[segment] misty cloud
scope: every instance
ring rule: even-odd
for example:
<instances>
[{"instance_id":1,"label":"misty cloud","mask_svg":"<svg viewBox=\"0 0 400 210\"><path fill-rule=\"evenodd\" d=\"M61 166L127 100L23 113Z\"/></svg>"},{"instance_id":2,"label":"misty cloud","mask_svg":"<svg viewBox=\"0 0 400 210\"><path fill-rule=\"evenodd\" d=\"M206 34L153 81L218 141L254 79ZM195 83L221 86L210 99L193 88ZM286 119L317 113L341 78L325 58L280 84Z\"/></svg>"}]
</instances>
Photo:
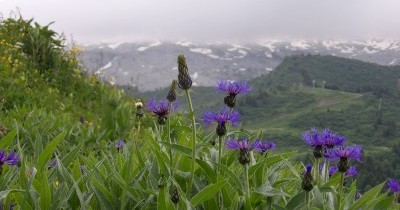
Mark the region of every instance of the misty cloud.
<instances>
[{"instance_id":1,"label":"misty cloud","mask_svg":"<svg viewBox=\"0 0 400 210\"><path fill-rule=\"evenodd\" d=\"M83 1L75 0L64 1L58 0L0 0L0 11L5 17L9 16L10 11L18 7L24 17L33 17L43 24L55 21L54 28L58 31L64 31L68 38L71 33L75 39L81 42L151 40L157 39L165 40L222 41L230 40L250 42L275 37L307 38L338 37L363 38L367 36L400 37L400 1L390 0L386 1L370 0L331 0L327 1L313 0L208 0L171 0L167 1L159 0L134 1L122 0L109 1L103 0L87 0Z\"/></svg>"}]
</instances>

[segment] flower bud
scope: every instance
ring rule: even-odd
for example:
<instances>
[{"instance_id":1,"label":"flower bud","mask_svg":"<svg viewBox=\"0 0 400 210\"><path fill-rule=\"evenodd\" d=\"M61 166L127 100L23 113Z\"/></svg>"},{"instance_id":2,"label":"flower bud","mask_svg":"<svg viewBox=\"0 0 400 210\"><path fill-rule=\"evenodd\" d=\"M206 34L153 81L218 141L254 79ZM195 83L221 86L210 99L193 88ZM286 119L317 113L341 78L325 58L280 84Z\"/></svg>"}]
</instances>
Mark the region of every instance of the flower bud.
<instances>
[{"instance_id":1,"label":"flower bud","mask_svg":"<svg viewBox=\"0 0 400 210\"><path fill-rule=\"evenodd\" d=\"M179 55L178 58L178 72L179 70L178 79L178 85L181 89L186 90L190 89L190 88L192 85L192 81L188 72L188 69L184 55Z\"/></svg>"}]
</instances>

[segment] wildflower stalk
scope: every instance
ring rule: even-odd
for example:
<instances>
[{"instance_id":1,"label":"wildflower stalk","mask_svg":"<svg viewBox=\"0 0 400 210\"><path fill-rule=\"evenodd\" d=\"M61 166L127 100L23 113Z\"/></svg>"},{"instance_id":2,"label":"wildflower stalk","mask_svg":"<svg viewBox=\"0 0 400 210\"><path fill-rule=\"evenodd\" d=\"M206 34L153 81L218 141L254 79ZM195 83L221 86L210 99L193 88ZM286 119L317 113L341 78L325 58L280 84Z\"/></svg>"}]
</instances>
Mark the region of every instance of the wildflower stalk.
<instances>
[{"instance_id":1,"label":"wildflower stalk","mask_svg":"<svg viewBox=\"0 0 400 210\"><path fill-rule=\"evenodd\" d=\"M218 159L218 164L221 164L222 148L222 140L223 136L219 136L219 144Z\"/></svg>"},{"instance_id":2,"label":"wildflower stalk","mask_svg":"<svg viewBox=\"0 0 400 210\"><path fill-rule=\"evenodd\" d=\"M344 176L344 172L341 172L340 175L340 183L339 188L338 203L338 209L341 209L341 201L343 196L343 192Z\"/></svg>"},{"instance_id":3,"label":"wildflower stalk","mask_svg":"<svg viewBox=\"0 0 400 210\"><path fill-rule=\"evenodd\" d=\"M315 180L315 184L318 185L320 184L320 177L319 168L320 162L320 158L316 158L316 165L314 167L314 172L315 170L314 174Z\"/></svg>"},{"instance_id":4,"label":"wildflower stalk","mask_svg":"<svg viewBox=\"0 0 400 210\"><path fill-rule=\"evenodd\" d=\"M192 103L189 91L187 90L185 90L185 94L186 94L189 107L189 114L192 120L192 140L193 138L192 147L192 154L191 171L190 180L188 189L188 193L189 193L192 187L194 180L195 159L196 151L196 128L194 112Z\"/></svg>"},{"instance_id":5,"label":"wildflower stalk","mask_svg":"<svg viewBox=\"0 0 400 210\"><path fill-rule=\"evenodd\" d=\"M171 134L170 123L171 125L170 118L169 116L168 118L168 128L166 129L168 129L167 133L168 131L168 136L169 144L172 145ZM170 164L171 170L172 172L173 170L173 161L172 150L170 146L169 148ZM169 113L171 113L172 109L172 104L170 101L169 106ZM171 172L171 176L173 176L173 173Z\"/></svg>"},{"instance_id":6,"label":"wildflower stalk","mask_svg":"<svg viewBox=\"0 0 400 210\"><path fill-rule=\"evenodd\" d=\"M246 191L246 195L249 199L250 195L250 188L249 184L248 169L249 168L248 164L246 164L244 165L245 169L245 177Z\"/></svg>"},{"instance_id":7,"label":"wildflower stalk","mask_svg":"<svg viewBox=\"0 0 400 210\"><path fill-rule=\"evenodd\" d=\"M307 210L310 210L311 208L311 196L310 195L311 191L306 191L305 195L306 199L307 206Z\"/></svg>"}]
</instances>

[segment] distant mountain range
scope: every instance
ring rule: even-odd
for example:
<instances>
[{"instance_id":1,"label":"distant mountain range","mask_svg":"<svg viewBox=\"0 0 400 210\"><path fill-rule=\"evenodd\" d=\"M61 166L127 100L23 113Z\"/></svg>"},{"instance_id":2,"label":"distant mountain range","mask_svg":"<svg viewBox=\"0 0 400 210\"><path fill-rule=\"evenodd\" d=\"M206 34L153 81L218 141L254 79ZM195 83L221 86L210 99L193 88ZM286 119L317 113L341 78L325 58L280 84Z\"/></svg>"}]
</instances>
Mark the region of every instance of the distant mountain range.
<instances>
[{"instance_id":1,"label":"distant mountain range","mask_svg":"<svg viewBox=\"0 0 400 210\"><path fill-rule=\"evenodd\" d=\"M107 44L103 43L84 46L85 50L80 57L82 62L91 73L95 73L114 84L135 86L140 91L146 91L166 87L170 84L171 80L177 76L177 68L176 59L178 54L185 54L195 86L213 86L218 79L247 80L267 74L280 64L285 57L298 54L329 55L355 59L385 65L400 65L400 40L369 39L360 41L340 41L336 40L314 41L299 40L295 41L270 40L261 43L243 44L239 45L222 43L204 44L198 44L187 42L165 43L159 42L127 43Z\"/></svg>"}]
</instances>

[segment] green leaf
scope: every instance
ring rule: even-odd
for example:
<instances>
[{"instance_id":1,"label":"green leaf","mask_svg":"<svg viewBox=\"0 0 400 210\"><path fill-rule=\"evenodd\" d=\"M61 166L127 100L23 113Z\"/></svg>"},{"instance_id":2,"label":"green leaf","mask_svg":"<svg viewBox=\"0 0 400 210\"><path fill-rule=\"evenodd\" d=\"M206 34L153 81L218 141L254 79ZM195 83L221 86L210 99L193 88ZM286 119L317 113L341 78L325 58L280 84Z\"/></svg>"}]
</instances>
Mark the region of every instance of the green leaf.
<instances>
[{"instance_id":1,"label":"green leaf","mask_svg":"<svg viewBox=\"0 0 400 210\"><path fill-rule=\"evenodd\" d=\"M211 182L214 183L217 181L216 176L215 170L205 161L198 159L196 159L197 164L201 167Z\"/></svg>"},{"instance_id":2,"label":"green leaf","mask_svg":"<svg viewBox=\"0 0 400 210\"><path fill-rule=\"evenodd\" d=\"M163 142L158 142L160 143L167 146L168 147L169 147L180 153L189 157L191 157L192 149L188 147L183 146L178 144L170 144L169 142L161 141Z\"/></svg>"},{"instance_id":3,"label":"green leaf","mask_svg":"<svg viewBox=\"0 0 400 210\"><path fill-rule=\"evenodd\" d=\"M376 197L380 192L385 183L382 183L374 187L368 191L357 201L348 209L353 209L355 210L360 209L364 209L367 207L367 203L375 199Z\"/></svg>"},{"instance_id":4,"label":"green leaf","mask_svg":"<svg viewBox=\"0 0 400 210\"><path fill-rule=\"evenodd\" d=\"M305 203L305 193L306 192L302 191L296 195L292 196L292 197L288 203L287 202L286 208L289 209L295 209L304 203Z\"/></svg>"},{"instance_id":5,"label":"green leaf","mask_svg":"<svg viewBox=\"0 0 400 210\"><path fill-rule=\"evenodd\" d=\"M228 181L224 180L217 183L210 185L206 187L193 197L190 201L194 206L195 206L211 198L220 191L220 190L227 182Z\"/></svg>"},{"instance_id":6,"label":"green leaf","mask_svg":"<svg viewBox=\"0 0 400 210\"><path fill-rule=\"evenodd\" d=\"M112 197L111 193L107 190L108 189L96 180L98 179L93 179L92 181L94 188L93 186L94 191L97 196L97 200L100 204L101 202L102 209L115 209L115 208L112 204Z\"/></svg>"},{"instance_id":7,"label":"green leaf","mask_svg":"<svg viewBox=\"0 0 400 210\"><path fill-rule=\"evenodd\" d=\"M13 189L10 190L0 191L0 201L4 199L8 196L8 194L16 192L25 192L25 190Z\"/></svg>"},{"instance_id":8,"label":"green leaf","mask_svg":"<svg viewBox=\"0 0 400 210\"><path fill-rule=\"evenodd\" d=\"M52 140L46 147L40 155L38 159L38 169L39 171L42 170L42 169L53 153L57 146L65 136L66 135L66 131L64 131L61 133Z\"/></svg>"},{"instance_id":9,"label":"green leaf","mask_svg":"<svg viewBox=\"0 0 400 210\"><path fill-rule=\"evenodd\" d=\"M267 197L278 196L286 196L284 197L290 196L281 190L274 188L268 183L259 187L254 193L258 193L262 195Z\"/></svg>"},{"instance_id":10,"label":"green leaf","mask_svg":"<svg viewBox=\"0 0 400 210\"><path fill-rule=\"evenodd\" d=\"M39 198L41 210L42 209L45 210L50 209L50 207L52 203L52 194L51 196L50 186L48 182L47 173L43 173L42 176L40 188L36 190L38 190L40 194L40 200Z\"/></svg>"},{"instance_id":11,"label":"green leaf","mask_svg":"<svg viewBox=\"0 0 400 210\"><path fill-rule=\"evenodd\" d=\"M232 171L226 166L221 164L216 163L212 163L216 165L217 165L218 168L224 171L225 175L226 175L233 180L234 183L230 183L232 184L235 184L236 189L242 189L242 183L238 177L237 174ZM242 190L238 190L238 194L239 192L241 196L242 194Z\"/></svg>"},{"instance_id":12,"label":"green leaf","mask_svg":"<svg viewBox=\"0 0 400 210\"><path fill-rule=\"evenodd\" d=\"M12 143L17 133L17 129L15 129L13 130L6 135L0 142L0 149L4 149L9 147Z\"/></svg>"},{"instance_id":13,"label":"green leaf","mask_svg":"<svg viewBox=\"0 0 400 210\"><path fill-rule=\"evenodd\" d=\"M391 196L389 197L383 198L383 199L379 201L376 205L374 205L373 209L389 209L390 206L393 205L392 203L395 198L395 196Z\"/></svg>"}]
</instances>

